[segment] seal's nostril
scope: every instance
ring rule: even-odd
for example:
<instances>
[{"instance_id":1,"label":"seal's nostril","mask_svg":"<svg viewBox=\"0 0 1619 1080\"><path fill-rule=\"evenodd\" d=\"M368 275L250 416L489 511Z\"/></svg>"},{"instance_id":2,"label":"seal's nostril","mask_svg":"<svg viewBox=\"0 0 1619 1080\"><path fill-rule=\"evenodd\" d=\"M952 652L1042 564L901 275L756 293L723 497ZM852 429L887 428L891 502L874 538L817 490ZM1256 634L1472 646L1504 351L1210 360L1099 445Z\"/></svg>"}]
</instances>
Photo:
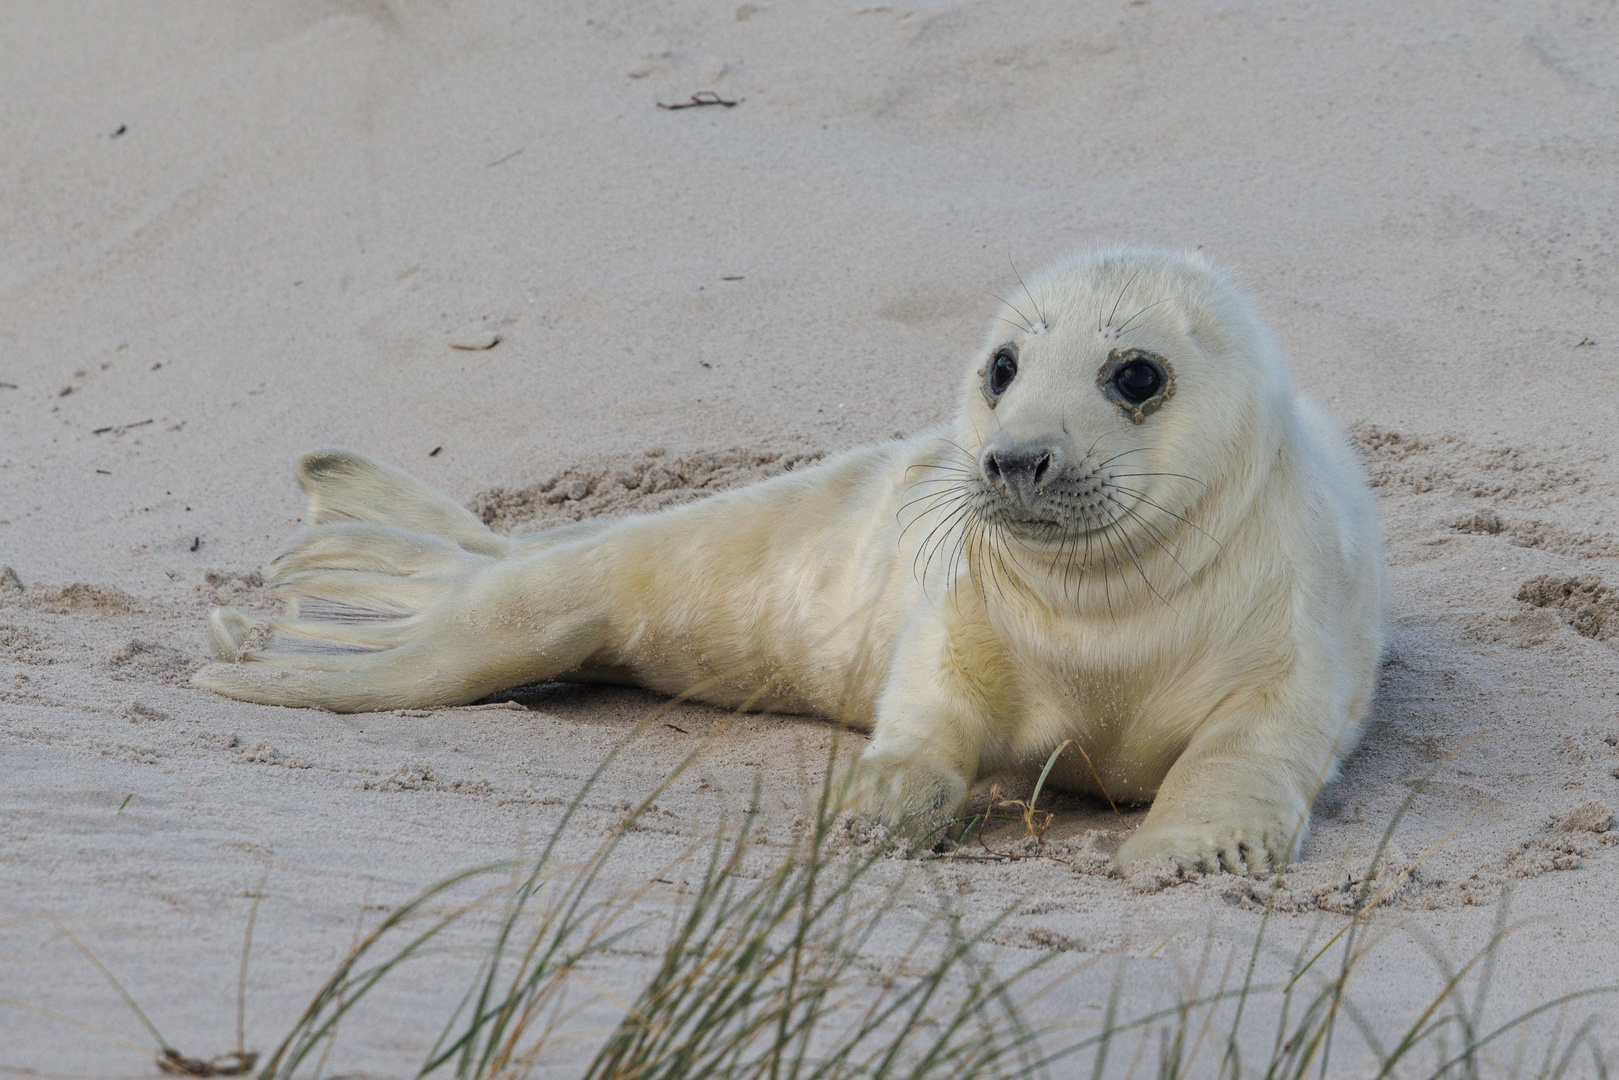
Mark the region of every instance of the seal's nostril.
<instances>
[{"instance_id":1,"label":"seal's nostril","mask_svg":"<svg viewBox=\"0 0 1619 1080\"><path fill-rule=\"evenodd\" d=\"M1039 460L1036 465L1033 476L1034 483L1038 484L1041 480L1048 470L1053 456L1049 453L1045 453Z\"/></svg>"},{"instance_id":2,"label":"seal's nostril","mask_svg":"<svg viewBox=\"0 0 1619 1080\"><path fill-rule=\"evenodd\" d=\"M986 455L984 467L985 472L990 479L999 479L1001 476L1001 469L998 461L994 453Z\"/></svg>"}]
</instances>

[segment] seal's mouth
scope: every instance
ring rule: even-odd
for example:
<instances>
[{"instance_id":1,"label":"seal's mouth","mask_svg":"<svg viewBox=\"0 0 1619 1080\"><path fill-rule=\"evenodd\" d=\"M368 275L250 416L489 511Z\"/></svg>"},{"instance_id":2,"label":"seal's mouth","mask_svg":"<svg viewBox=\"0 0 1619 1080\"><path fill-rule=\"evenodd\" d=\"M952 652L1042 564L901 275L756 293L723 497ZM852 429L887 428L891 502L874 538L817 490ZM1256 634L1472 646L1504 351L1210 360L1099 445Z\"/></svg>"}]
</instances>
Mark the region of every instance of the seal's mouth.
<instances>
[{"instance_id":1,"label":"seal's mouth","mask_svg":"<svg viewBox=\"0 0 1619 1080\"><path fill-rule=\"evenodd\" d=\"M1020 517L1007 515L1000 520L1003 525L1017 532L1039 537L1058 536L1065 536L1086 530L1082 526L1076 529L1073 524L1058 520L1043 518Z\"/></svg>"},{"instance_id":2,"label":"seal's mouth","mask_svg":"<svg viewBox=\"0 0 1619 1080\"><path fill-rule=\"evenodd\" d=\"M986 524L1003 528L1020 540L1050 544L1065 543L1092 533L1098 533L1110 526L1112 522L1092 522L1052 516L1011 513L1009 508L992 506L980 510L980 516Z\"/></svg>"}]
</instances>

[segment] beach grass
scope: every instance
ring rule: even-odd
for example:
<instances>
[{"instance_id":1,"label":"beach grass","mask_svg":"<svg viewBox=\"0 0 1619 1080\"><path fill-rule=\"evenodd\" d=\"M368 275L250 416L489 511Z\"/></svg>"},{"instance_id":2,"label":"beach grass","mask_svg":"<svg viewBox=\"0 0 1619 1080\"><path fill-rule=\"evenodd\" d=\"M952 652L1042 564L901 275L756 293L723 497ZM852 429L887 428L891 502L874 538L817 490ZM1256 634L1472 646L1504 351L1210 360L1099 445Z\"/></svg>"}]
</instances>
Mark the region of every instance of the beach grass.
<instances>
[{"instance_id":1,"label":"beach grass","mask_svg":"<svg viewBox=\"0 0 1619 1080\"><path fill-rule=\"evenodd\" d=\"M1348 916L1322 916L1279 977L1259 978L1275 908L1268 902L1245 952L1226 949L1222 975L1211 980L1214 932L1168 1002L1128 1015L1131 966L1125 954L1047 952L1010 964L990 940L1019 905L1010 897L995 911L965 911L938 882L930 849L895 868L893 846L861 841L844 815L835 748L813 807L785 852L763 843L757 787L748 809L694 853L657 962L610 1027L589 1032L595 1051L580 1057L577 1024L586 1008L567 991L594 959L641 928L635 912L645 888L626 896L606 886L620 842L698 751L620 820L589 860L563 869L554 856L600 769L562 813L544 849L509 887L478 972L417 1075L477 1080L552 1074L562 1058L585 1080L784 1080L1026 1078L1050 1076L1265 1077L1607 1077L1610 1067L1594 1028L1619 986L1577 988L1492 1025L1485 1022L1489 990L1503 943L1533 921L1510 919L1510 895L1502 893L1493 934L1461 961L1404 927L1433 957L1437 989L1421 1010L1392 1024L1360 1003L1377 988L1356 976L1392 931L1372 932L1372 915L1412 866L1376 872L1421 780L1386 828ZM451 923L490 904L488 894L424 918L425 909L460 885L513 869L504 864L478 868L437 883L394 911L351 951L259 1073L266 1080L306 1075L314 1051L379 982L423 950ZM1095 986L1111 957L1115 969L1100 1019L1081 1025L1052 1007L1080 988ZM903 955L878 957L877 939L893 940L902 927L911 936ZM1270 880L1273 899L1284 886L1279 873Z\"/></svg>"},{"instance_id":2,"label":"beach grass","mask_svg":"<svg viewBox=\"0 0 1619 1080\"><path fill-rule=\"evenodd\" d=\"M446 977L446 935L454 926L484 935L473 976L414 1075L490 1080L563 1075L593 1080L1028 1080L1041 1077L1292 1078L1343 1076L1440 1080L1611 1075L1597 1022L1619 1002L1619 984L1572 989L1513 1016L1486 1023L1488 996L1503 945L1536 920L1513 920L1503 891L1489 940L1460 960L1385 909L1384 900L1424 857L1377 874L1401 820L1430 777L1418 781L1386 827L1347 916L1322 913L1279 973L1269 932L1286 871L1275 873L1252 940L1239 950L1210 930L1190 967L1176 954L1177 986L1147 1008L1128 951L1004 950L992 940L1023 900L1006 896L994 911L967 907L937 873L954 853L864 830L841 812L847 781L834 741L817 795L787 844L767 842L758 784L746 809L645 884L625 892L623 845L658 797L725 732L724 724L608 828L606 837L583 862L559 856L594 788L636 735L616 746L563 809L535 858L472 867L428 886L362 933L276 1046L262 1057L242 1046L239 1002L237 1051L207 1061L181 1055L106 967L59 923L58 930L92 961L156 1040L159 1069L184 1076L255 1074L265 1080L321 1077L346 1017L365 1007L385 981ZM1395 937L1416 942L1433 959L1436 989L1421 1010L1395 1019L1365 1005L1378 987L1360 974L1376 950ZM665 873L683 877L678 896L658 898L668 926L642 982L625 998L605 993L589 972L613 950L650 932L643 899ZM1040 786L1026 803L1009 799L1038 851L1050 815L1036 810ZM1090 997L1102 981L1110 986L1096 1018L1080 1021L1066 1002ZM959 843L984 832L981 815L955 824Z\"/></svg>"}]
</instances>

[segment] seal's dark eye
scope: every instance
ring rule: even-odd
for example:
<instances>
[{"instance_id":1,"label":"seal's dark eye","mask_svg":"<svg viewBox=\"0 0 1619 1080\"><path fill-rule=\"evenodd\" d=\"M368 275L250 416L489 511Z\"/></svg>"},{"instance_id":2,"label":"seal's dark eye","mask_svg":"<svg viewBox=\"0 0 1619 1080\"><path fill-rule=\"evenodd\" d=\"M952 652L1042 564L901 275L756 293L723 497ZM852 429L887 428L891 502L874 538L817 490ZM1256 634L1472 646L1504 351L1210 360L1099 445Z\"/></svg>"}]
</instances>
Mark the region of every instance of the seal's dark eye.
<instances>
[{"instance_id":1,"label":"seal's dark eye","mask_svg":"<svg viewBox=\"0 0 1619 1080\"><path fill-rule=\"evenodd\" d=\"M1133 424L1141 424L1176 394L1176 375L1174 365L1166 358L1139 348L1117 348L1112 350L1096 373L1096 384L1104 396L1118 405Z\"/></svg>"},{"instance_id":2,"label":"seal's dark eye","mask_svg":"<svg viewBox=\"0 0 1619 1080\"><path fill-rule=\"evenodd\" d=\"M992 402L1003 394L1017 374L1017 360L1015 348L1009 345L1003 347L994 354L986 370L985 381L985 392Z\"/></svg>"},{"instance_id":3,"label":"seal's dark eye","mask_svg":"<svg viewBox=\"0 0 1619 1080\"><path fill-rule=\"evenodd\" d=\"M1113 384L1121 396L1129 402L1138 404L1156 395L1163 386L1163 377L1156 367L1147 362L1138 360L1121 367L1113 377Z\"/></svg>"}]
</instances>

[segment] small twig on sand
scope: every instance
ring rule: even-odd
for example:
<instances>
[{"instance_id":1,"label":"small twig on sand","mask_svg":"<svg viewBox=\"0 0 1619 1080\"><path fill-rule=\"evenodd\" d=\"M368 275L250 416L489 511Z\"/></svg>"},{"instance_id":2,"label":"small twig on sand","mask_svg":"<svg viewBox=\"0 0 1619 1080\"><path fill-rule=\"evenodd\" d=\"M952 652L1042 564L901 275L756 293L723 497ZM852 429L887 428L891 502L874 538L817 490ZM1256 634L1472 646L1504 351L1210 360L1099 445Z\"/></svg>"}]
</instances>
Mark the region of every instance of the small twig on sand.
<instances>
[{"instance_id":1,"label":"small twig on sand","mask_svg":"<svg viewBox=\"0 0 1619 1080\"><path fill-rule=\"evenodd\" d=\"M493 168L510 160L523 153L526 147L522 147L507 154L493 161L486 163L483 167L487 169Z\"/></svg>"},{"instance_id":2,"label":"small twig on sand","mask_svg":"<svg viewBox=\"0 0 1619 1080\"><path fill-rule=\"evenodd\" d=\"M122 432L127 430L152 424L154 420L150 418L142 421L121 425L111 425L92 430L92 435L98 435L109 432Z\"/></svg>"},{"instance_id":3,"label":"small twig on sand","mask_svg":"<svg viewBox=\"0 0 1619 1080\"><path fill-rule=\"evenodd\" d=\"M250 1072L257 1062L258 1054L254 1052L233 1051L208 1060L184 1057L179 1051L169 1048L158 1054L154 1061L161 1072L172 1075L208 1077L240 1076Z\"/></svg>"},{"instance_id":4,"label":"small twig on sand","mask_svg":"<svg viewBox=\"0 0 1619 1080\"><path fill-rule=\"evenodd\" d=\"M93 952L76 937L56 915L46 911L46 916L63 936L93 964L144 1025L160 1048L154 1059L158 1070L166 1074L200 1077L239 1076L251 1071L258 1059L258 1053L239 1050L207 1059L189 1058L171 1046L127 991Z\"/></svg>"},{"instance_id":5,"label":"small twig on sand","mask_svg":"<svg viewBox=\"0 0 1619 1080\"><path fill-rule=\"evenodd\" d=\"M692 95L689 101L675 104L656 103L658 108L671 111L695 107L712 106L721 106L728 108L736 106L743 98L729 101L722 99L715 91L701 91Z\"/></svg>"}]
</instances>

